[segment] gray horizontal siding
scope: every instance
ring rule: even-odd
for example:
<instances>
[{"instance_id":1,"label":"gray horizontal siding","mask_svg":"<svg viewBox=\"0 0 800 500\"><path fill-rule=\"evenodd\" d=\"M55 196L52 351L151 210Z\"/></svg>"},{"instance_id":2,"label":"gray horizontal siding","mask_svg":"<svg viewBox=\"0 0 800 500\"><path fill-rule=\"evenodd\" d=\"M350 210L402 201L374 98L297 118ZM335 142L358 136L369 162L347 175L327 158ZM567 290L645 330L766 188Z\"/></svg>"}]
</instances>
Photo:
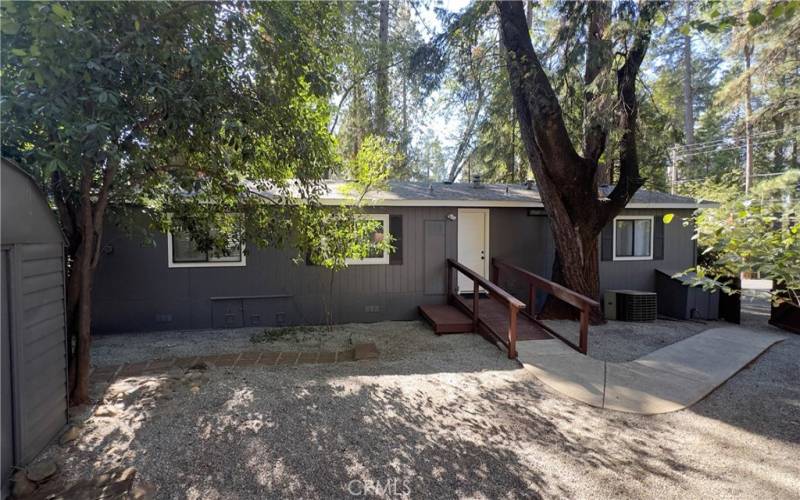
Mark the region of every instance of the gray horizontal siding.
<instances>
[{"instance_id":1,"label":"gray horizontal siding","mask_svg":"<svg viewBox=\"0 0 800 500\"><path fill-rule=\"evenodd\" d=\"M63 275L60 273L49 273L41 275L31 276L23 278L22 291L23 294L27 294L48 289L61 287L63 284Z\"/></svg>"},{"instance_id":2,"label":"gray horizontal siding","mask_svg":"<svg viewBox=\"0 0 800 500\"><path fill-rule=\"evenodd\" d=\"M32 309L53 303L60 303L63 299L63 292L61 287L51 287L48 288L28 293L23 295L22 305L24 310L28 311Z\"/></svg>"},{"instance_id":3,"label":"gray horizontal siding","mask_svg":"<svg viewBox=\"0 0 800 500\"><path fill-rule=\"evenodd\" d=\"M22 448L26 455L24 460L28 460L34 456L55 436L66 421L66 370L67 366L65 341L64 304L63 247L59 244L27 244L19 247L21 257L20 268L21 290L19 309L22 313L22 341L21 351L23 361L20 373L20 387L24 396L20 402L23 417L21 430Z\"/></svg>"},{"instance_id":4,"label":"gray horizontal siding","mask_svg":"<svg viewBox=\"0 0 800 500\"><path fill-rule=\"evenodd\" d=\"M23 263L23 270L25 267L25 263L37 260L56 259L63 259L63 245L60 238L53 243L45 243L27 244L20 246Z\"/></svg>"},{"instance_id":5,"label":"gray horizontal siding","mask_svg":"<svg viewBox=\"0 0 800 500\"><path fill-rule=\"evenodd\" d=\"M40 323L63 315L63 304L60 302L49 302L51 303L44 304L38 307L33 307L25 311L25 327L34 326Z\"/></svg>"},{"instance_id":6,"label":"gray horizontal siding","mask_svg":"<svg viewBox=\"0 0 800 500\"><path fill-rule=\"evenodd\" d=\"M28 277L37 276L42 274L59 273L59 274L63 272L63 263L60 257L50 257L52 258L32 259L24 261L22 265L22 277Z\"/></svg>"},{"instance_id":7,"label":"gray horizontal siding","mask_svg":"<svg viewBox=\"0 0 800 500\"><path fill-rule=\"evenodd\" d=\"M22 462L27 462L36 457L40 451L46 447L61 430L65 426L67 409L65 397L58 397L54 394L47 404L43 404L37 408L37 412L38 418L24 423L27 428L33 432L25 432L26 440L25 453L22 458Z\"/></svg>"},{"instance_id":8,"label":"gray horizontal siding","mask_svg":"<svg viewBox=\"0 0 800 500\"><path fill-rule=\"evenodd\" d=\"M197 268L169 268L165 234L155 234L155 246L145 246L110 227L104 242L113 250L101 259L94 286L94 327L97 332L208 328L215 323L211 297L289 295L287 299L267 300L257 306L265 320L274 322L279 312L291 323L319 323L324 321L323 299L330 293L330 271L322 267L292 262L298 255L294 250L250 248L245 267ZM445 252L448 257L456 257L456 221L447 220L447 215L458 211L449 208L387 207L371 209L374 213L402 215L403 261L401 265L353 265L335 275L332 286L332 312L337 321L375 321L387 319L411 319L415 317L417 305L424 302L426 279L424 256L426 221L437 221L445 225ZM444 294L432 295L434 300L444 301Z\"/></svg>"}]
</instances>

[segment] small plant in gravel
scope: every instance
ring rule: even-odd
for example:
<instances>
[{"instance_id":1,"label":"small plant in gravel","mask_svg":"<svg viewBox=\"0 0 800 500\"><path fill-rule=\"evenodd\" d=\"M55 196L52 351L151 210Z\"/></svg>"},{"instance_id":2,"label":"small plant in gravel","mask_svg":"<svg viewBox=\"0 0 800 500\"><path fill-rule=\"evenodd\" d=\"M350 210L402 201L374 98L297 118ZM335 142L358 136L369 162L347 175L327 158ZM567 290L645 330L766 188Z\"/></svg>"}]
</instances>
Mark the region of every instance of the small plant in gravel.
<instances>
[{"instance_id":1,"label":"small plant in gravel","mask_svg":"<svg viewBox=\"0 0 800 500\"><path fill-rule=\"evenodd\" d=\"M265 329L261 332L252 335L250 340L254 343L268 343L280 340L292 340L298 343L310 336L321 336L329 331L328 327L312 326L286 326L288 327L270 328Z\"/></svg>"}]
</instances>

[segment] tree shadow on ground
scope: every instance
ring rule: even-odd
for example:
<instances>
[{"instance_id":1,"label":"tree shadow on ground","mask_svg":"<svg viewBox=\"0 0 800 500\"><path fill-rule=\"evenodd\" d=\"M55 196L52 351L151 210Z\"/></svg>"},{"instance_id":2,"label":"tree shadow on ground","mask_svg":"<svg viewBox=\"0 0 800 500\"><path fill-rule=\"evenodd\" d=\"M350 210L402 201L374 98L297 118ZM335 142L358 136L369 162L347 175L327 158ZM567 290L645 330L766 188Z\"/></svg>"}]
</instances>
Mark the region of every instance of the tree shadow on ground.
<instances>
[{"instance_id":1,"label":"tree shadow on ground","mask_svg":"<svg viewBox=\"0 0 800 500\"><path fill-rule=\"evenodd\" d=\"M123 421L80 441L69 466L89 476L116 466L134 465L145 479L159 488L158 497L223 498L321 498L364 497L503 498L571 497L585 493L588 482L612 482L602 492L630 496L642 495L654 479L681 489L689 476L723 483L737 480L687 459L671 418L640 417L599 410L559 397L490 344L465 342L465 349L419 353L405 359L272 369L211 369L198 389L160 377L158 392L168 394L162 399L147 393L134 393L127 397Z\"/></svg>"},{"instance_id":2,"label":"tree shadow on ground","mask_svg":"<svg viewBox=\"0 0 800 500\"><path fill-rule=\"evenodd\" d=\"M622 419L610 419L603 429L592 428L590 422L582 423L586 410L547 405L550 398L532 379L518 380L511 373L486 372L483 377L438 376L412 384L399 375L353 375L360 380L338 377L295 383L292 388L265 387L239 380L222 380L228 399L214 397L203 405L205 412L191 407L171 415L156 415L137 431L142 443L160 442L162 448L171 449L163 468L146 467L146 471L159 486L171 481L188 486L203 497L341 497L367 489L368 496L389 496L406 492L412 497L454 498L458 497L519 498L573 494L569 484L541 464L554 457L568 467L610 470L635 480L656 475L678 482L693 467L682 464L669 447L651 445L649 434L667 432L656 425L638 426ZM155 450L138 449L136 438L131 444L135 453L151 453ZM177 435L164 435L167 419ZM373 377L390 379L371 383Z\"/></svg>"}]
</instances>

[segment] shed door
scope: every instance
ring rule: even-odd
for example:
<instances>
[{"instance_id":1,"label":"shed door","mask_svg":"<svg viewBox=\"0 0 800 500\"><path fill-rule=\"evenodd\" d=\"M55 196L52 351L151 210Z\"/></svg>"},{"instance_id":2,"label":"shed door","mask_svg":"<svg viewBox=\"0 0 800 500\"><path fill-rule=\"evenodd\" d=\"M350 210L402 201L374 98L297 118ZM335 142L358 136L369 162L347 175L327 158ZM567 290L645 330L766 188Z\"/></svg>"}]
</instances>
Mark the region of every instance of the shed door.
<instances>
[{"instance_id":1,"label":"shed door","mask_svg":"<svg viewBox=\"0 0 800 500\"><path fill-rule=\"evenodd\" d=\"M489 209L459 209L458 214L458 261L485 278L489 277ZM469 293L473 291L473 281L459 273L458 288L460 292Z\"/></svg>"},{"instance_id":2,"label":"shed door","mask_svg":"<svg viewBox=\"0 0 800 500\"><path fill-rule=\"evenodd\" d=\"M2 385L0 397L0 406L3 412L0 416L1 425L0 445L1 451L0 462L2 468L0 481L2 485L2 498L7 494L6 488L9 483L11 467L14 463L13 408L11 352L10 331L10 320L9 315L11 298L9 293L8 280L8 268L9 262L7 250L3 250L0 263L0 301L2 305L2 314L0 318L0 368L0 384Z\"/></svg>"}]
</instances>

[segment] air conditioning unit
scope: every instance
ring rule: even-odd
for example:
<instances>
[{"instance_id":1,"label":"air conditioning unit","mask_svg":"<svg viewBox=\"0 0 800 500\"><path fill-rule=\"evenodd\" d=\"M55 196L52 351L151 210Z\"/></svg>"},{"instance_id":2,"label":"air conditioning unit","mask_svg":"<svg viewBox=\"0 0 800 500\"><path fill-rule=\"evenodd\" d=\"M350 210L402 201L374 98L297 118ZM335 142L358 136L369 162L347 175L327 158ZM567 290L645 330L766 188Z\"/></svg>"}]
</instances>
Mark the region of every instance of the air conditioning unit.
<instances>
[{"instance_id":1,"label":"air conditioning unit","mask_svg":"<svg viewBox=\"0 0 800 500\"><path fill-rule=\"evenodd\" d=\"M607 290L604 295L604 311L606 319L613 320L640 322L657 320L657 294L653 292L646 292L630 290Z\"/></svg>"}]
</instances>

